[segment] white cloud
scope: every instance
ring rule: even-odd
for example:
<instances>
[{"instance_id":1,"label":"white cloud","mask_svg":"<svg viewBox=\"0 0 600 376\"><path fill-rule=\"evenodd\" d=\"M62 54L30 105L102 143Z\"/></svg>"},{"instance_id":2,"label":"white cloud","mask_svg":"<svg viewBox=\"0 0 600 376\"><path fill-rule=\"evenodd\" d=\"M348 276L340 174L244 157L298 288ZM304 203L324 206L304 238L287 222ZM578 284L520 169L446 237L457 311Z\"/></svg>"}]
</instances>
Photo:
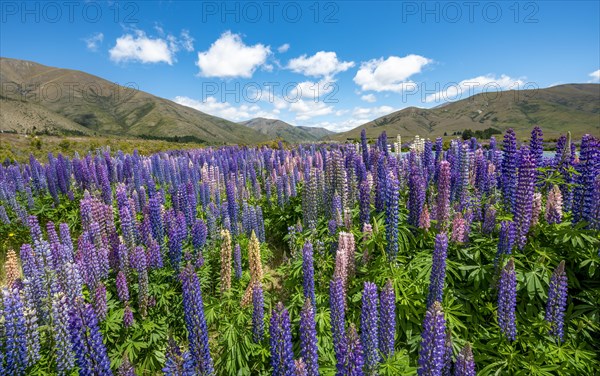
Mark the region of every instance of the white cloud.
<instances>
[{"instance_id":1,"label":"white cloud","mask_svg":"<svg viewBox=\"0 0 600 376\"><path fill-rule=\"evenodd\" d=\"M379 106L370 108L356 107L351 110L342 110L336 111L336 115L340 114L341 115L349 112L353 113L351 117L338 121L325 121L312 123L307 125L318 127L323 127L332 131L338 132L342 132L350 130L382 116L398 110L389 106Z\"/></svg>"},{"instance_id":2,"label":"white cloud","mask_svg":"<svg viewBox=\"0 0 600 376\"><path fill-rule=\"evenodd\" d=\"M277 48L278 52L280 53L284 53L288 51L290 47L290 44L286 43Z\"/></svg>"},{"instance_id":3,"label":"white cloud","mask_svg":"<svg viewBox=\"0 0 600 376\"><path fill-rule=\"evenodd\" d=\"M592 80L589 82L600 82L600 69L596 71L589 74L590 77L592 77Z\"/></svg>"},{"instance_id":4,"label":"white cloud","mask_svg":"<svg viewBox=\"0 0 600 376\"><path fill-rule=\"evenodd\" d=\"M415 84L407 79L414 75L421 72L423 67L433 61L422 56L412 54L404 57L391 56L384 60L383 58L370 60L366 62L362 62L360 68L354 78L354 82L360 86L363 91L371 90L379 92L384 91L401 92L409 87L413 88Z\"/></svg>"},{"instance_id":5,"label":"white cloud","mask_svg":"<svg viewBox=\"0 0 600 376\"><path fill-rule=\"evenodd\" d=\"M98 48L100 44L102 44L104 37L103 33L99 32L98 32L89 37L84 39L85 42L88 49L92 51L97 51Z\"/></svg>"},{"instance_id":6,"label":"white cloud","mask_svg":"<svg viewBox=\"0 0 600 376\"><path fill-rule=\"evenodd\" d=\"M330 114L334 112L334 108L320 101L316 102L312 100L306 100L300 99L300 100L293 102L289 104L289 111L290 111L296 114L296 120L301 121L310 119L314 117L322 116Z\"/></svg>"},{"instance_id":7,"label":"white cloud","mask_svg":"<svg viewBox=\"0 0 600 376\"><path fill-rule=\"evenodd\" d=\"M294 72L303 74L307 76L318 77L324 77L331 78L336 74L347 70L355 65L355 63L351 61L349 62L339 61L335 52L318 51L315 55L311 56L304 55L290 60L287 67Z\"/></svg>"},{"instance_id":8,"label":"white cloud","mask_svg":"<svg viewBox=\"0 0 600 376\"><path fill-rule=\"evenodd\" d=\"M207 51L198 53L198 59L196 63L200 70L199 75L205 77L239 77L250 78L256 69L265 63L268 56L271 54L270 47L259 44L248 46L243 43L240 35L227 31L220 36L210 47Z\"/></svg>"},{"instance_id":9,"label":"white cloud","mask_svg":"<svg viewBox=\"0 0 600 376\"><path fill-rule=\"evenodd\" d=\"M372 103L376 102L377 99L376 99L375 95L371 93L371 94L362 95L361 98L361 100L366 101L364 102Z\"/></svg>"},{"instance_id":10,"label":"white cloud","mask_svg":"<svg viewBox=\"0 0 600 376\"><path fill-rule=\"evenodd\" d=\"M193 51L193 39L187 30L182 30L180 39L170 34L163 38L154 38L147 36L145 32L140 30L135 30L133 34L125 34L118 38L114 47L109 50L110 60L117 62L166 63L171 65L176 61L175 54L181 49L188 51ZM159 28L161 35L163 30Z\"/></svg>"},{"instance_id":11,"label":"white cloud","mask_svg":"<svg viewBox=\"0 0 600 376\"><path fill-rule=\"evenodd\" d=\"M211 115L220 117L228 120L237 122L258 117L272 118L276 118L280 110L275 110L272 112L265 111L259 106L255 104L243 104L236 107L227 102L219 102L215 97L209 96L203 101L198 100L184 96L178 96L174 98L174 102L197 110Z\"/></svg>"},{"instance_id":12,"label":"white cloud","mask_svg":"<svg viewBox=\"0 0 600 376\"><path fill-rule=\"evenodd\" d=\"M464 80L458 83L449 83L445 85L443 89L433 94L428 95L424 98L426 102L443 102L460 100L479 92L490 92L502 90L509 90L522 88L525 84L524 80L512 78L504 74L497 78L491 74L486 75Z\"/></svg>"}]
</instances>

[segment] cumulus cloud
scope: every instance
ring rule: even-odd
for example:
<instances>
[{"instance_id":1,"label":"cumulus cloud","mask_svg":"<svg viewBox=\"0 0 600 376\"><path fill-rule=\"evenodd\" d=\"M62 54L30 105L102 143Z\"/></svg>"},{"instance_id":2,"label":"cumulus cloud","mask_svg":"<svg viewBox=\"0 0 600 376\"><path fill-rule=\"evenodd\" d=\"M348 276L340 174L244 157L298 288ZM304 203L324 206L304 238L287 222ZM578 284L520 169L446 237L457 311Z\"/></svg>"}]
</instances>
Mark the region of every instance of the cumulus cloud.
<instances>
[{"instance_id":1,"label":"cumulus cloud","mask_svg":"<svg viewBox=\"0 0 600 376\"><path fill-rule=\"evenodd\" d=\"M596 71L589 74L590 77L592 77L592 80L589 82L600 82L600 69Z\"/></svg>"},{"instance_id":2,"label":"cumulus cloud","mask_svg":"<svg viewBox=\"0 0 600 376\"><path fill-rule=\"evenodd\" d=\"M372 103L376 102L377 99L376 99L375 95L371 93L371 94L362 95L361 98L361 100L366 101L364 102Z\"/></svg>"},{"instance_id":3,"label":"cumulus cloud","mask_svg":"<svg viewBox=\"0 0 600 376\"><path fill-rule=\"evenodd\" d=\"M258 44L251 46L244 44L240 35L227 31L220 36L210 47L207 51L199 52L196 64L200 70L199 75L205 77L216 77L227 78L238 77L251 78L255 70L266 62L267 58L271 53L270 47L262 44Z\"/></svg>"},{"instance_id":4,"label":"cumulus cloud","mask_svg":"<svg viewBox=\"0 0 600 376\"><path fill-rule=\"evenodd\" d=\"M509 77L508 75L502 74L499 78L491 74L480 76L464 80L457 83L449 83L445 85L443 89L433 94L428 95L424 98L426 102L444 102L460 100L480 92L490 92L494 91L518 89L523 87L525 83L523 80Z\"/></svg>"},{"instance_id":5,"label":"cumulus cloud","mask_svg":"<svg viewBox=\"0 0 600 376\"><path fill-rule=\"evenodd\" d=\"M339 61L335 52L318 51L315 55L310 56L304 55L290 60L286 67L296 73L300 73L307 76L316 77L324 77L331 78L336 74L347 70L355 65L353 61L347 62L343 61Z\"/></svg>"},{"instance_id":6,"label":"cumulus cloud","mask_svg":"<svg viewBox=\"0 0 600 376\"><path fill-rule=\"evenodd\" d=\"M351 116L337 121L333 121L329 120L317 122L312 122L303 125L318 127L322 127L335 132L342 132L350 130L377 118L398 110L389 106L379 106L375 107L356 107L350 110L339 110L335 112L336 117L351 113Z\"/></svg>"},{"instance_id":7,"label":"cumulus cloud","mask_svg":"<svg viewBox=\"0 0 600 376\"><path fill-rule=\"evenodd\" d=\"M296 120L301 121L310 119L316 117L332 114L334 110L333 106L331 106L323 102L317 102L310 100L305 100L301 99L296 101L289 104L289 111L295 113Z\"/></svg>"},{"instance_id":8,"label":"cumulus cloud","mask_svg":"<svg viewBox=\"0 0 600 376\"><path fill-rule=\"evenodd\" d=\"M92 51L97 51L99 46L103 42L104 38L104 34L100 32L98 32L89 37L84 39L87 48Z\"/></svg>"},{"instance_id":9,"label":"cumulus cloud","mask_svg":"<svg viewBox=\"0 0 600 376\"><path fill-rule=\"evenodd\" d=\"M255 104L242 104L238 106L235 106L227 102L221 102L211 95L203 101L183 96L178 96L174 98L174 102L214 116L218 116L231 121L237 122L258 117L272 118L276 118L279 111L275 111L271 112L265 111L259 106Z\"/></svg>"},{"instance_id":10,"label":"cumulus cloud","mask_svg":"<svg viewBox=\"0 0 600 376\"><path fill-rule=\"evenodd\" d=\"M176 60L175 55L179 50L183 49L189 52L193 50L193 39L187 30L182 31L180 38L170 34L163 38L159 37L155 38L146 35L145 31L136 30L132 33L128 33L117 38L115 46L109 50L109 55L111 60L117 62L165 63L172 65ZM162 29L160 31L162 35Z\"/></svg>"},{"instance_id":11,"label":"cumulus cloud","mask_svg":"<svg viewBox=\"0 0 600 376\"><path fill-rule=\"evenodd\" d=\"M361 87L362 91L373 91L380 92L384 91L401 92L406 89L414 87L414 83L407 80L412 76L422 71L423 67L432 62L432 60L419 55L412 54L404 57L391 56L384 60L383 58L370 60L366 62L362 62L360 67L354 78L354 82Z\"/></svg>"},{"instance_id":12,"label":"cumulus cloud","mask_svg":"<svg viewBox=\"0 0 600 376\"><path fill-rule=\"evenodd\" d=\"M288 51L290 47L290 44L286 43L277 48L278 52L280 53L284 53Z\"/></svg>"}]
</instances>

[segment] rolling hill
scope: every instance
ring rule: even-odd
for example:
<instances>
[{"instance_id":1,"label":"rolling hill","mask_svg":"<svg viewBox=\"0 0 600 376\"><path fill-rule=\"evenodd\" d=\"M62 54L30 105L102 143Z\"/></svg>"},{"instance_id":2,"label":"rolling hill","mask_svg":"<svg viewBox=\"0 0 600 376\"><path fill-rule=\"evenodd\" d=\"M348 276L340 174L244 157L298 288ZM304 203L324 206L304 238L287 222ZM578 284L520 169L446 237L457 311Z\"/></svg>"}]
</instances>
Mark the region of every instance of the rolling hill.
<instances>
[{"instance_id":1,"label":"rolling hill","mask_svg":"<svg viewBox=\"0 0 600 376\"><path fill-rule=\"evenodd\" d=\"M300 127L292 125L280 120L274 119L256 118L239 123L243 125L260 132L271 139L281 139L291 143L312 142L317 141L327 136L336 134L324 128L317 128L302 126Z\"/></svg>"},{"instance_id":2,"label":"rolling hill","mask_svg":"<svg viewBox=\"0 0 600 376\"><path fill-rule=\"evenodd\" d=\"M468 98L427 109L411 107L386 115L346 132L329 137L340 141L360 138L361 129L366 129L368 138L375 138L384 130L390 138L399 134L406 139L411 139L415 135L431 138L451 134L456 131L470 129L474 131L494 128L502 132L512 127L520 138L528 137L531 130L536 124L542 127L545 139L555 138L570 130L576 139L587 133L600 135L600 84L566 84L538 90L505 91L500 93L477 94Z\"/></svg>"},{"instance_id":3,"label":"rolling hill","mask_svg":"<svg viewBox=\"0 0 600 376\"><path fill-rule=\"evenodd\" d=\"M76 135L120 136L213 143L253 143L265 141L265 135L252 129L230 121L225 120L141 91L117 85L106 80L80 71L50 67L28 61L0 57L0 132L23 133L32 131L49 134Z\"/></svg>"}]
</instances>

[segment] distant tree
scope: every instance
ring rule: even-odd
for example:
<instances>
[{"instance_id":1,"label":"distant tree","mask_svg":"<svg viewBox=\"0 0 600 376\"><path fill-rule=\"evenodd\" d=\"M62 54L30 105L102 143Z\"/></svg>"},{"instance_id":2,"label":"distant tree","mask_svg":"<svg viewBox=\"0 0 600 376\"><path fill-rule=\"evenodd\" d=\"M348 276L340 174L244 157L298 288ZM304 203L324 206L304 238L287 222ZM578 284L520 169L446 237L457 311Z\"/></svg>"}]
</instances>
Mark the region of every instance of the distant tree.
<instances>
[{"instance_id":1,"label":"distant tree","mask_svg":"<svg viewBox=\"0 0 600 376\"><path fill-rule=\"evenodd\" d=\"M447 132L444 132L444 136L447 136Z\"/></svg>"},{"instance_id":2,"label":"distant tree","mask_svg":"<svg viewBox=\"0 0 600 376\"><path fill-rule=\"evenodd\" d=\"M473 131L470 129L465 129L462 133L462 138L463 140L467 140L471 139L474 135Z\"/></svg>"}]
</instances>

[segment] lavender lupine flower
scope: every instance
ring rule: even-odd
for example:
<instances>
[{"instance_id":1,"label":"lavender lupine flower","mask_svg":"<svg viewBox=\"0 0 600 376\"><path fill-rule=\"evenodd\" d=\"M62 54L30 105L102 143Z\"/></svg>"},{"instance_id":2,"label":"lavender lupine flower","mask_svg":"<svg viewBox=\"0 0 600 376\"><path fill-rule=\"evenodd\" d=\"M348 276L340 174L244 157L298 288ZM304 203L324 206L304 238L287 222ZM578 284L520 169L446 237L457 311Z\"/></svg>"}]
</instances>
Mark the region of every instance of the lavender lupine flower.
<instances>
[{"instance_id":1,"label":"lavender lupine flower","mask_svg":"<svg viewBox=\"0 0 600 376\"><path fill-rule=\"evenodd\" d=\"M450 169L450 163L447 161L441 161L439 166L438 185L437 205L436 210L438 225L439 230L446 229L448 223L450 210L450 186L451 182Z\"/></svg>"},{"instance_id":2,"label":"lavender lupine flower","mask_svg":"<svg viewBox=\"0 0 600 376\"><path fill-rule=\"evenodd\" d=\"M96 287L94 294L94 307L98 320L103 320L106 316L108 310L107 303L107 293L105 285L101 281Z\"/></svg>"},{"instance_id":3,"label":"lavender lupine flower","mask_svg":"<svg viewBox=\"0 0 600 376\"><path fill-rule=\"evenodd\" d=\"M508 209L515 208L517 184L517 144L515 132L511 127L505 133L503 144L503 155L501 165L501 186L505 207Z\"/></svg>"},{"instance_id":4,"label":"lavender lupine flower","mask_svg":"<svg viewBox=\"0 0 600 376\"><path fill-rule=\"evenodd\" d=\"M126 277L123 271L119 271L116 278L116 285L117 295L119 299L121 302L125 302L129 300L129 292Z\"/></svg>"},{"instance_id":5,"label":"lavender lupine flower","mask_svg":"<svg viewBox=\"0 0 600 376\"><path fill-rule=\"evenodd\" d=\"M148 275L146 255L142 247L137 246L139 247L135 247L131 255L130 262L132 268L137 271L138 277L138 298L139 310L142 316L145 317L147 312L149 288L148 283Z\"/></svg>"},{"instance_id":6,"label":"lavender lupine flower","mask_svg":"<svg viewBox=\"0 0 600 376\"><path fill-rule=\"evenodd\" d=\"M302 254L303 262L303 285L304 297L310 299L313 306L316 306L315 290L314 285L314 277L313 254L313 248L311 243L308 240L304 245Z\"/></svg>"},{"instance_id":7,"label":"lavender lupine flower","mask_svg":"<svg viewBox=\"0 0 600 376\"><path fill-rule=\"evenodd\" d=\"M130 303L126 303L125 306L123 319L123 323L126 328L131 327L134 323L134 318L133 313L129 304Z\"/></svg>"},{"instance_id":8,"label":"lavender lupine flower","mask_svg":"<svg viewBox=\"0 0 600 376\"><path fill-rule=\"evenodd\" d=\"M295 371L294 375L297 376L308 376L308 373L305 362L304 361L301 357L300 359L295 360Z\"/></svg>"},{"instance_id":9,"label":"lavender lupine flower","mask_svg":"<svg viewBox=\"0 0 600 376\"><path fill-rule=\"evenodd\" d=\"M364 346L365 374L370 375L376 374L378 366L380 361L378 331L379 318L378 305L379 298L376 284L369 282L365 282L362 297L362 305L360 321L361 342Z\"/></svg>"},{"instance_id":10,"label":"lavender lupine flower","mask_svg":"<svg viewBox=\"0 0 600 376\"><path fill-rule=\"evenodd\" d=\"M520 160L515 205L513 211L517 232L517 244L521 250L527 242L527 234L531 225L533 198L534 200L535 176L535 163L530 154L528 148L523 147L520 152Z\"/></svg>"},{"instance_id":11,"label":"lavender lupine flower","mask_svg":"<svg viewBox=\"0 0 600 376\"><path fill-rule=\"evenodd\" d=\"M214 369L209 347L208 330L205 318L203 301L201 287L198 277L195 272L193 266L189 265L182 270L180 277L182 282L184 314L186 326L188 333L189 350L192 358L195 370L199 375L214 375Z\"/></svg>"},{"instance_id":12,"label":"lavender lupine flower","mask_svg":"<svg viewBox=\"0 0 600 376\"><path fill-rule=\"evenodd\" d=\"M332 332L333 343L336 360L337 375L341 376L346 374L346 366L347 348L345 322L345 298L344 287L342 279L336 276L330 283L330 317Z\"/></svg>"},{"instance_id":13,"label":"lavender lupine flower","mask_svg":"<svg viewBox=\"0 0 600 376\"><path fill-rule=\"evenodd\" d=\"M351 325L348 331L347 340L348 338L347 345L348 352L347 359L347 373L344 375L353 376L361 376L365 375L363 368L365 364L363 353L363 347L354 325Z\"/></svg>"},{"instance_id":14,"label":"lavender lupine flower","mask_svg":"<svg viewBox=\"0 0 600 376\"><path fill-rule=\"evenodd\" d=\"M467 225L468 227L467 221L463 217L462 213L458 212L454 217L452 223L452 228L451 241L459 243L464 243L468 241L468 232Z\"/></svg>"},{"instance_id":15,"label":"lavender lupine flower","mask_svg":"<svg viewBox=\"0 0 600 376\"><path fill-rule=\"evenodd\" d=\"M0 223L9 224L11 223L10 218L9 218L5 208L4 206L0 205Z\"/></svg>"},{"instance_id":16,"label":"lavender lupine flower","mask_svg":"<svg viewBox=\"0 0 600 376\"><path fill-rule=\"evenodd\" d=\"M28 354L26 338L26 324L24 314L24 309L18 289L3 289L4 327L5 343L5 360L6 364L4 369L7 375L24 375L27 364L27 358Z\"/></svg>"},{"instance_id":17,"label":"lavender lupine flower","mask_svg":"<svg viewBox=\"0 0 600 376\"><path fill-rule=\"evenodd\" d=\"M468 342L459 353L457 357L456 361L454 365L454 376L476 376L475 368L475 364L472 352L471 346Z\"/></svg>"},{"instance_id":18,"label":"lavender lupine flower","mask_svg":"<svg viewBox=\"0 0 600 376\"><path fill-rule=\"evenodd\" d=\"M513 258L511 258L503 269L500 275L498 294L498 322L501 330L508 340L514 341L517 333L515 312L516 306L516 290L517 284Z\"/></svg>"},{"instance_id":19,"label":"lavender lupine flower","mask_svg":"<svg viewBox=\"0 0 600 376\"><path fill-rule=\"evenodd\" d=\"M242 275L242 266L241 253L241 249L239 243L237 243L234 248L233 256L234 266L234 276L237 280L241 279Z\"/></svg>"},{"instance_id":20,"label":"lavender lupine flower","mask_svg":"<svg viewBox=\"0 0 600 376\"><path fill-rule=\"evenodd\" d=\"M554 185L548 194L546 206L546 210L545 214L546 220L549 224L559 224L562 220L562 211L563 207L562 196L559 186Z\"/></svg>"},{"instance_id":21,"label":"lavender lupine flower","mask_svg":"<svg viewBox=\"0 0 600 376\"><path fill-rule=\"evenodd\" d=\"M536 226L539 222L539 218L541 213L542 207L542 197L541 193L537 192L535 192L533 196L531 220L530 227L532 227Z\"/></svg>"},{"instance_id":22,"label":"lavender lupine flower","mask_svg":"<svg viewBox=\"0 0 600 376\"><path fill-rule=\"evenodd\" d=\"M40 336L38 328L38 321L37 314L32 302L25 298L24 301L24 309L23 314L25 321L25 340L27 347L27 367L37 363L40 358Z\"/></svg>"},{"instance_id":23,"label":"lavender lupine flower","mask_svg":"<svg viewBox=\"0 0 600 376\"><path fill-rule=\"evenodd\" d=\"M252 328L253 340L256 344L262 341L264 334L264 298L263 293L262 286L261 282L257 281L254 285L252 289L252 301L253 305L252 324Z\"/></svg>"},{"instance_id":24,"label":"lavender lupine flower","mask_svg":"<svg viewBox=\"0 0 600 376\"><path fill-rule=\"evenodd\" d=\"M177 212L177 214L174 214L171 222L168 228L168 239L169 257L173 268L178 269L182 258L182 246L187 234L184 214L181 212Z\"/></svg>"},{"instance_id":25,"label":"lavender lupine flower","mask_svg":"<svg viewBox=\"0 0 600 376\"><path fill-rule=\"evenodd\" d=\"M272 376L294 376L295 369L293 349L292 348L291 328L289 314L286 309L280 301L273 310L270 321L270 326L269 330L270 334L271 364L273 368Z\"/></svg>"},{"instance_id":26,"label":"lavender lupine flower","mask_svg":"<svg viewBox=\"0 0 600 376\"><path fill-rule=\"evenodd\" d=\"M446 332L444 314L441 304L436 301L428 308L423 322L423 326L421 346L418 363L419 367L417 372L419 376L440 376L444 365L444 359Z\"/></svg>"},{"instance_id":27,"label":"lavender lupine flower","mask_svg":"<svg viewBox=\"0 0 600 376\"><path fill-rule=\"evenodd\" d=\"M149 201L149 211L150 221L153 237L161 246L164 242L164 228L162 216L161 211L161 198L157 195L150 198Z\"/></svg>"},{"instance_id":28,"label":"lavender lupine flower","mask_svg":"<svg viewBox=\"0 0 600 376\"><path fill-rule=\"evenodd\" d=\"M386 253L390 261L395 260L398 250L398 229L399 195L399 183L396 177L391 172L386 180L385 199L385 214L386 236Z\"/></svg>"},{"instance_id":29,"label":"lavender lupine flower","mask_svg":"<svg viewBox=\"0 0 600 376\"><path fill-rule=\"evenodd\" d=\"M565 261L563 260L554 271L551 277L549 287L547 304L546 308L545 319L551 326L549 334L554 337L558 338L559 342L563 340L564 330L563 331L564 321L564 315L567 299L567 277L565 271Z\"/></svg>"},{"instance_id":30,"label":"lavender lupine flower","mask_svg":"<svg viewBox=\"0 0 600 376\"><path fill-rule=\"evenodd\" d=\"M306 298L303 308L300 313L300 354L306 367L306 376L319 376L318 365L318 355L317 338L315 318L315 309L310 299Z\"/></svg>"},{"instance_id":31,"label":"lavender lupine flower","mask_svg":"<svg viewBox=\"0 0 600 376\"><path fill-rule=\"evenodd\" d=\"M386 358L393 356L395 350L394 346L396 329L395 308L395 304L396 298L394 289L391 280L388 280L381 292L380 297L379 328L379 349L383 357Z\"/></svg>"},{"instance_id":32,"label":"lavender lupine flower","mask_svg":"<svg viewBox=\"0 0 600 376\"><path fill-rule=\"evenodd\" d=\"M427 307L430 307L435 301L442 302L444 284L446 271L446 261L448 242L447 237L445 233L440 233L436 236L435 243L435 247L433 252L432 269L430 277L429 291L427 299Z\"/></svg>"},{"instance_id":33,"label":"lavender lupine flower","mask_svg":"<svg viewBox=\"0 0 600 376\"><path fill-rule=\"evenodd\" d=\"M74 368L75 362L73 351L72 352L68 329L69 323L69 306L67 298L62 292L53 295L52 304L52 331L56 352L56 360L57 366L56 370L59 375L69 375L71 370Z\"/></svg>"}]
</instances>

